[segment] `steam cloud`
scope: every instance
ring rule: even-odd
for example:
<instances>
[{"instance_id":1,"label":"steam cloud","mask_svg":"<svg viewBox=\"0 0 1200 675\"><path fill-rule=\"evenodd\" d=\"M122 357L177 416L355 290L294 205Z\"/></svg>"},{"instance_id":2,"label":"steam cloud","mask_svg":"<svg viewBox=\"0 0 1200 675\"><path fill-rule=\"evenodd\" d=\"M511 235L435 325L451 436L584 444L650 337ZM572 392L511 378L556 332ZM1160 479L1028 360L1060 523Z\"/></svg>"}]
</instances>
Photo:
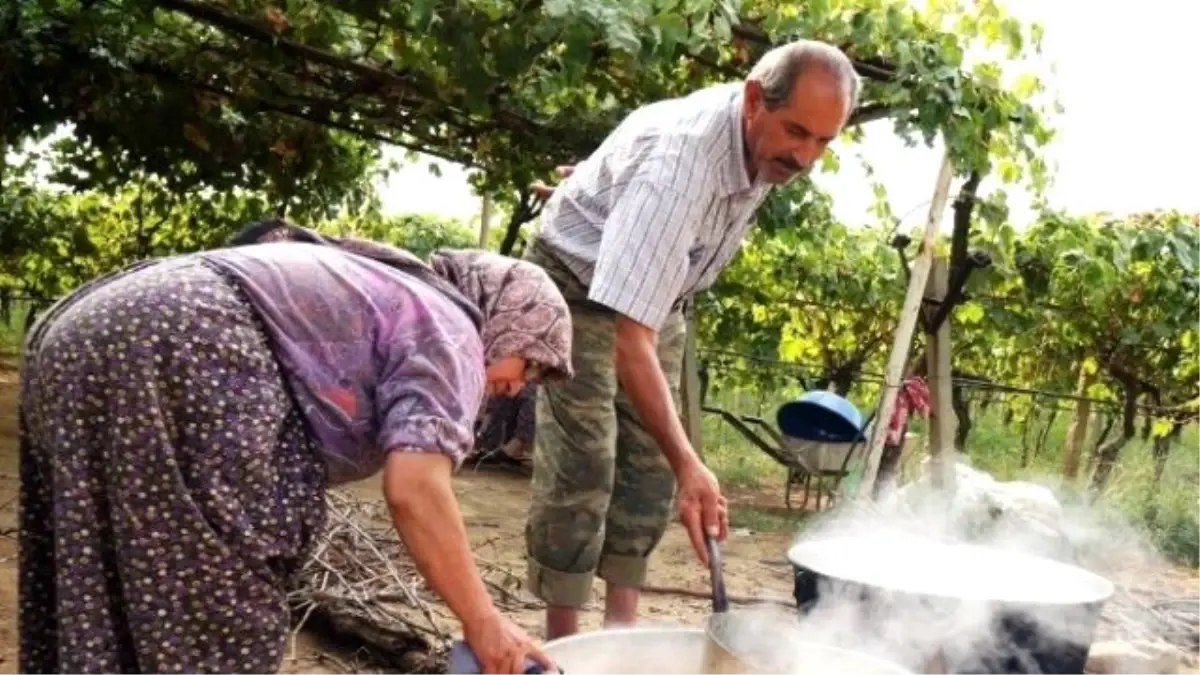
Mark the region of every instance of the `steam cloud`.
<instances>
[{"instance_id":1,"label":"steam cloud","mask_svg":"<svg viewBox=\"0 0 1200 675\"><path fill-rule=\"evenodd\" d=\"M847 501L808 520L792 544L819 552L824 573L870 582L878 591L865 598L861 586L817 583L818 599L804 608L767 606L734 609L721 631L721 641L756 672L805 673L978 672L1040 672L1049 655L1082 663L1093 638L1099 608L1113 588L1109 581L1126 569L1153 570L1166 563L1140 533L1113 513L1070 497L1050 480L1033 483L1000 483L960 462L956 467L955 494L934 489L925 476L887 494L871 505ZM696 633L674 634L643 642L624 636L628 648L597 653L580 672L701 672ZM664 622L642 622L638 628L683 628ZM814 645L836 647L851 653L814 649ZM859 654L879 661L864 662Z\"/></svg>"},{"instance_id":2,"label":"steam cloud","mask_svg":"<svg viewBox=\"0 0 1200 675\"><path fill-rule=\"evenodd\" d=\"M1056 493L1044 483L1001 483L959 462L954 495L933 488L926 476L884 495L873 507L847 502L812 519L793 542L826 573L840 581L848 577L867 585L846 584L813 575L817 599L808 605L803 618L793 619L773 610L750 609L736 637L757 652L766 654L773 636L783 643L814 642L865 652L921 672L1042 672L1043 665L1085 660L1101 607L1114 590L1107 579L1123 567L1152 568L1164 564L1157 553L1136 530L1111 513Z\"/></svg>"}]
</instances>

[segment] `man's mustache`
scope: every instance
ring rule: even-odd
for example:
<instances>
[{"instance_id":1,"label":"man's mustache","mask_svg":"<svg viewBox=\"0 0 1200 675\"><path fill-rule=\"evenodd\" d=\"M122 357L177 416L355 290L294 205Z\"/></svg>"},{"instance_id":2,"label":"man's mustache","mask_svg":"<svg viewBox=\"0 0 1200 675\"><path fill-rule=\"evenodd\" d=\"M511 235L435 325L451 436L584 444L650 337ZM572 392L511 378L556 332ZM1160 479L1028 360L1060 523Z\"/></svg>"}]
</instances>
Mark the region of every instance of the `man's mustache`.
<instances>
[{"instance_id":1,"label":"man's mustache","mask_svg":"<svg viewBox=\"0 0 1200 675\"><path fill-rule=\"evenodd\" d=\"M811 166L801 165L792 158L784 156L786 157L779 157L774 160L795 174L806 175L811 170Z\"/></svg>"}]
</instances>

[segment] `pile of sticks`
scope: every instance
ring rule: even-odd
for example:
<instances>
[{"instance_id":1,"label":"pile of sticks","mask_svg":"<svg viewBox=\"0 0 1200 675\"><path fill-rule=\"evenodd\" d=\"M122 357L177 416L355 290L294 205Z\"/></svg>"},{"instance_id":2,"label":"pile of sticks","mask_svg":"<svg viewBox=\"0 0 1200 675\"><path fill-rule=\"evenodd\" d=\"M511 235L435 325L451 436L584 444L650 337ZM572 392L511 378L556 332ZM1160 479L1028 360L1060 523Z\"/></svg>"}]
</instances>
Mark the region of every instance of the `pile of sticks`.
<instances>
[{"instance_id":1,"label":"pile of sticks","mask_svg":"<svg viewBox=\"0 0 1200 675\"><path fill-rule=\"evenodd\" d=\"M337 638L347 638L368 648L367 660L382 666L401 668L401 672L424 673L443 672L445 653L460 624L425 583L397 535L382 500L360 500L349 493L334 490L327 495L328 523L313 553L301 571L288 600L295 618L292 636L293 658L298 633L316 619ZM498 607L508 609L538 606L519 595L517 579L503 567L477 557L476 561Z\"/></svg>"},{"instance_id":2,"label":"pile of sticks","mask_svg":"<svg viewBox=\"0 0 1200 675\"><path fill-rule=\"evenodd\" d=\"M1118 639L1128 641L1167 642L1187 654L1195 655L1200 649L1200 604L1194 596L1173 598L1151 597L1123 588L1118 588L1117 592L1105 607L1097 632L1100 639Z\"/></svg>"}]
</instances>

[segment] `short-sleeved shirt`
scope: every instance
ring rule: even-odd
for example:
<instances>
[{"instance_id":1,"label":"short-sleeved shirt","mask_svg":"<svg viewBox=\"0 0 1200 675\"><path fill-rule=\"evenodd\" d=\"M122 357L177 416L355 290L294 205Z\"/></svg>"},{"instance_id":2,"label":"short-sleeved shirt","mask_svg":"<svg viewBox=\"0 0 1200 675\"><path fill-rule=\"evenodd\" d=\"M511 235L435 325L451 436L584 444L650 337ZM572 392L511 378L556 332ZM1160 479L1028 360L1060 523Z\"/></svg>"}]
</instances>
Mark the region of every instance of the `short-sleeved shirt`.
<instances>
[{"instance_id":1,"label":"short-sleeved shirt","mask_svg":"<svg viewBox=\"0 0 1200 675\"><path fill-rule=\"evenodd\" d=\"M724 84L704 89L684 97L654 103L633 111L586 161L577 164L572 175L557 187L542 211L540 241L589 288L589 299L658 330L678 300L710 287L737 251L755 213L771 186L750 180L745 166L742 121L742 84Z\"/></svg>"},{"instance_id":2,"label":"short-sleeved shirt","mask_svg":"<svg viewBox=\"0 0 1200 675\"><path fill-rule=\"evenodd\" d=\"M475 422L482 402L485 380L482 342L474 325L447 297L410 275L373 260L331 248L302 243L271 243L207 251L202 256L237 281L263 320L291 389L327 464L331 483L363 479L381 469L389 451L435 452L450 455L457 465L471 448Z\"/></svg>"}]
</instances>

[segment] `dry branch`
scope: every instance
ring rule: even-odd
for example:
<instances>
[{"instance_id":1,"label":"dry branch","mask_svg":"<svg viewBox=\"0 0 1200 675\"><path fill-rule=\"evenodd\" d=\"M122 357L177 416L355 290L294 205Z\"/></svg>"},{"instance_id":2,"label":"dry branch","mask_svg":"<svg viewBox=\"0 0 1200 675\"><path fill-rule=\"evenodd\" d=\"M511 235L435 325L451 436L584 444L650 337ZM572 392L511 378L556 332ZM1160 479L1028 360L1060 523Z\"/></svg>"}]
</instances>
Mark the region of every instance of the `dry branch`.
<instances>
[{"instance_id":1,"label":"dry branch","mask_svg":"<svg viewBox=\"0 0 1200 675\"><path fill-rule=\"evenodd\" d=\"M447 612L427 586L399 540L381 503L359 501L347 493L332 491L327 495L327 525L288 598L296 621L292 635L293 654L297 635L312 618L319 617L339 636L352 636L370 646L387 665L401 667L406 672L436 672L454 631L459 627L456 619ZM509 609L542 607L519 594L520 580L498 564L481 558L477 563L498 607ZM503 581L490 580L488 571L503 575Z\"/></svg>"}]
</instances>

